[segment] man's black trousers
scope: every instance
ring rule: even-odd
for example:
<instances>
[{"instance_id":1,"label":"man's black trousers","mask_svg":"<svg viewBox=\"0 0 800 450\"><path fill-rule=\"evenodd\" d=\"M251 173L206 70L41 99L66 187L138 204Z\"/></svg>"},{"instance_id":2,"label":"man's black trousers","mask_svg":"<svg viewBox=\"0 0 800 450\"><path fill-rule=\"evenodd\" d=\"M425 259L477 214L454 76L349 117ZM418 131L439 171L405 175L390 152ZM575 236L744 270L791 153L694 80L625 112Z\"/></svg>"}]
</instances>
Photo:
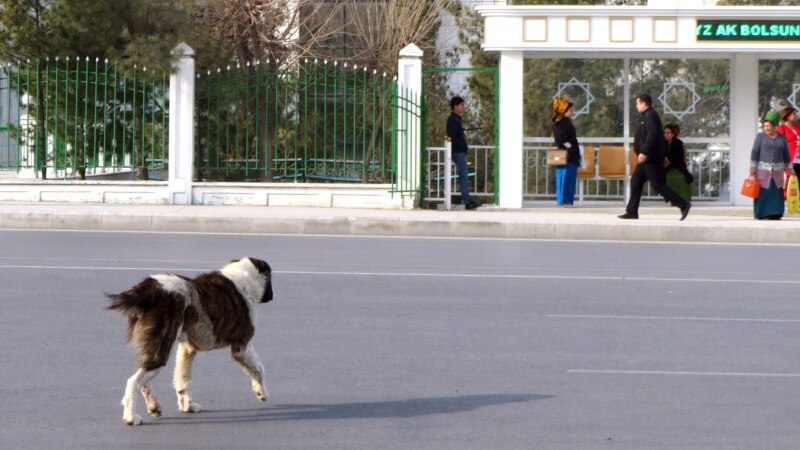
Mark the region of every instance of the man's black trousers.
<instances>
[{"instance_id":1,"label":"man's black trousers","mask_svg":"<svg viewBox=\"0 0 800 450\"><path fill-rule=\"evenodd\" d=\"M630 179L631 195L626 210L630 214L638 215L638 211L642 193L645 183L649 180L652 189L658 192L665 200L682 209L687 203L684 199L669 188L666 184L665 169L656 163L647 162L637 165Z\"/></svg>"}]
</instances>

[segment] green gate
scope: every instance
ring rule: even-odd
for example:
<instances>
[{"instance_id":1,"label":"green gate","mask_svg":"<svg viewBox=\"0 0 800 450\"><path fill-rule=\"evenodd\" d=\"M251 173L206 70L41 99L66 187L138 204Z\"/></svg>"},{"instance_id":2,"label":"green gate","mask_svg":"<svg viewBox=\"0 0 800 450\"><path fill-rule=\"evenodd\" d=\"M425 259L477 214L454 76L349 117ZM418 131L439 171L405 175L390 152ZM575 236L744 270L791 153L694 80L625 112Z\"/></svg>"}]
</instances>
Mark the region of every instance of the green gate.
<instances>
[{"instance_id":1,"label":"green gate","mask_svg":"<svg viewBox=\"0 0 800 450\"><path fill-rule=\"evenodd\" d=\"M446 120L450 113L449 100L455 94L464 98L467 106L463 119L464 126L470 150L468 154L470 195L483 203L497 203L499 199L497 186L499 181L498 164L499 132L499 93L498 70L493 67L445 68L423 68L423 90L425 97L423 103L423 174L423 202L430 205L444 201L444 164L452 164L444 158L444 139L446 132ZM452 169L452 193L457 194L456 170Z\"/></svg>"}]
</instances>

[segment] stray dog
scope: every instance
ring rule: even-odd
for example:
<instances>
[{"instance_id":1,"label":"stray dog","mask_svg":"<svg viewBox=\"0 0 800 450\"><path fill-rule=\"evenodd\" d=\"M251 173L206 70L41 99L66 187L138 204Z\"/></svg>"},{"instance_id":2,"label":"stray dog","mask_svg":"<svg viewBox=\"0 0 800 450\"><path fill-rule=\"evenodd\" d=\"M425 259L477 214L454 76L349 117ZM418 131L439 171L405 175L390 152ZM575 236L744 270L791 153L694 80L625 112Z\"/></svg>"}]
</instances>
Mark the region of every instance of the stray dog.
<instances>
[{"instance_id":1,"label":"stray dog","mask_svg":"<svg viewBox=\"0 0 800 450\"><path fill-rule=\"evenodd\" d=\"M178 342L173 384L177 394L179 410L185 412L199 412L201 407L190 399L189 388L191 378L191 365L196 353L230 346L233 358L244 370L252 381L252 389L260 401L268 401L268 392L264 384L264 369L251 342L255 332L255 307L260 303L265 303L273 299L270 266L262 260L246 257L240 260L235 260L218 271L204 274L193 279L171 274L152 275L122 293L105 295L112 301L107 309L122 312L128 316L127 336L129 345L135 349L138 359L138 370L128 379L122 403L124 424L141 425L142 419L136 412L136 391L139 387L147 405L148 413L155 417L161 416L161 407L151 391L149 383L167 363L173 344Z\"/></svg>"}]
</instances>

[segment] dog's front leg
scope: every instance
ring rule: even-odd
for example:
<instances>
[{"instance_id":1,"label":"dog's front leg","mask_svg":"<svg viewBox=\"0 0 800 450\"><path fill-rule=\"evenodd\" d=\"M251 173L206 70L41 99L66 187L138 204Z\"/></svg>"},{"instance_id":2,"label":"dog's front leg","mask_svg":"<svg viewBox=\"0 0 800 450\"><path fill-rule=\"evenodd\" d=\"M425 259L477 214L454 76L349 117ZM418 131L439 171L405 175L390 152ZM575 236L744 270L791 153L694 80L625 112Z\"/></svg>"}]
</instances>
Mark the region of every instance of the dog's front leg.
<instances>
[{"instance_id":1,"label":"dog's front leg","mask_svg":"<svg viewBox=\"0 0 800 450\"><path fill-rule=\"evenodd\" d=\"M189 387L191 380L191 375L192 363L196 355L197 351L192 345L184 341L179 341L177 350L176 361L173 383L178 399L179 410L183 412L192 413L200 412L201 408L199 404L192 401L189 391Z\"/></svg>"},{"instance_id":2,"label":"dog's front leg","mask_svg":"<svg viewBox=\"0 0 800 450\"><path fill-rule=\"evenodd\" d=\"M268 401L269 394L264 381L264 369L256 352L252 344L248 343L245 347L234 345L231 347L233 359L241 366L251 379L252 383L252 389L260 401Z\"/></svg>"}]
</instances>

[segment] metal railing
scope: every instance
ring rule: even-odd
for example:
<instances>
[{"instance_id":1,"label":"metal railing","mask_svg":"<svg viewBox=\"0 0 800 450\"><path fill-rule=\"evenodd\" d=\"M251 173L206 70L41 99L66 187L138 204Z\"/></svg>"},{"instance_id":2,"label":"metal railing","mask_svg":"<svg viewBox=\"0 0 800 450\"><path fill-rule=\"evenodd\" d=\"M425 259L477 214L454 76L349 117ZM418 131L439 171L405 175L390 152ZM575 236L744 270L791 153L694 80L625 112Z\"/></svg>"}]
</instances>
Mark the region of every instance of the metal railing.
<instances>
[{"instance_id":1,"label":"metal railing","mask_svg":"<svg viewBox=\"0 0 800 450\"><path fill-rule=\"evenodd\" d=\"M693 200L710 201L730 201L730 138L681 138L685 145L688 155L687 165L694 177L694 181L691 185ZM528 202L556 200L554 169L546 164L546 150L552 146L552 138L524 138L523 143L523 200ZM627 199L626 191L630 173L629 165L626 169L628 176L624 178L604 178L598 175L588 178L578 178L578 201L616 201L621 202ZM626 142L619 138L579 138L585 152L590 151L595 152L595 174L599 173L599 162L597 152L600 145L612 145L625 146ZM652 192L648 183L643 194L643 199L652 200L660 199L657 193ZM632 153L632 139L627 143L627 147Z\"/></svg>"},{"instance_id":2,"label":"metal railing","mask_svg":"<svg viewBox=\"0 0 800 450\"><path fill-rule=\"evenodd\" d=\"M495 200L495 162L496 146L490 146L470 145L468 152L468 183L470 196L483 198L490 202ZM451 164L451 187L453 195L460 195L456 172L453 161L445 161L445 147L426 147L425 179L423 197L425 202L443 202L445 190L445 172L446 164Z\"/></svg>"},{"instance_id":3,"label":"metal railing","mask_svg":"<svg viewBox=\"0 0 800 450\"><path fill-rule=\"evenodd\" d=\"M710 201L730 201L730 169L729 165L730 141L726 138L684 138L688 156L688 166L695 179L691 186L693 200ZM551 138L525 138L523 142L523 200L529 202L556 200L554 169L546 164L546 150L551 147ZM485 198L493 198L495 194L494 159L495 146L471 146L468 154L470 195ZM578 182L578 201L609 201L622 202L626 200L626 190L630 173L628 168L628 177L615 179L601 177L581 178ZM426 154L424 200L428 202L444 202L444 179L444 147L427 147ZM585 138L580 140L585 150L595 152L596 173L600 173L597 152L600 145L625 145L624 140L619 138ZM660 198L657 193L651 191L648 183L642 199L655 200ZM455 168L451 175L453 195L459 194Z\"/></svg>"},{"instance_id":4,"label":"metal railing","mask_svg":"<svg viewBox=\"0 0 800 450\"><path fill-rule=\"evenodd\" d=\"M379 74L372 70L325 61L305 61L287 65L278 61L267 61L198 75L196 85L197 126L195 156L195 178L200 181L301 181L381 183L391 181L393 176L393 108L396 104L396 82L384 74Z\"/></svg>"}]
</instances>

